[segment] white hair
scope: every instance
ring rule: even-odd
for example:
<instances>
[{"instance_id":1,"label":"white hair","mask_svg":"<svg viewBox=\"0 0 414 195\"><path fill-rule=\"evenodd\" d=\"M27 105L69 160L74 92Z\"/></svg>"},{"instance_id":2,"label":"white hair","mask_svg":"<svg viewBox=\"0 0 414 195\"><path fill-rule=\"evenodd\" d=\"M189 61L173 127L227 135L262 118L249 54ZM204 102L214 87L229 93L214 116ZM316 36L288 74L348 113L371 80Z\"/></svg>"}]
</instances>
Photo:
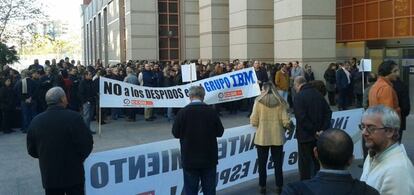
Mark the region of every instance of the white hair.
<instances>
[{"instance_id":1,"label":"white hair","mask_svg":"<svg viewBox=\"0 0 414 195\"><path fill-rule=\"evenodd\" d=\"M47 105L55 105L61 103L62 103L62 97L64 97L66 95L64 91L61 87L54 87L50 89L46 92L45 98Z\"/></svg>"}]
</instances>

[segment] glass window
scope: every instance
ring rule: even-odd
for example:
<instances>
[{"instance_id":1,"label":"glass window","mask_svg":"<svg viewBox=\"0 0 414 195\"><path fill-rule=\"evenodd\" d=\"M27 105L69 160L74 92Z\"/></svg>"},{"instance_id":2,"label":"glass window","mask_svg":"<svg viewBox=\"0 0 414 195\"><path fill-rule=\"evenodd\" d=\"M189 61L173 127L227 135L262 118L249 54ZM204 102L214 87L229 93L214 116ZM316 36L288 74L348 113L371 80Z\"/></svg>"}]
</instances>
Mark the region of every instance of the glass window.
<instances>
[{"instance_id":1,"label":"glass window","mask_svg":"<svg viewBox=\"0 0 414 195\"><path fill-rule=\"evenodd\" d=\"M171 49L170 52L170 59L179 59L178 56L178 49Z\"/></svg>"},{"instance_id":2,"label":"glass window","mask_svg":"<svg viewBox=\"0 0 414 195\"><path fill-rule=\"evenodd\" d=\"M159 2L158 5L158 9L159 13L166 13L167 11L167 2Z\"/></svg>"},{"instance_id":3,"label":"glass window","mask_svg":"<svg viewBox=\"0 0 414 195\"><path fill-rule=\"evenodd\" d=\"M172 31L172 35L174 36L178 36L178 26L170 26L170 31Z\"/></svg>"},{"instance_id":4,"label":"glass window","mask_svg":"<svg viewBox=\"0 0 414 195\"><path fill-rule=\"evenodd\" d=\"M170 41L170 48L178 48L178 38L171 38Z\"/></svg>"},{"instance_id":5,"label":"glass window","mask_svg":"<svg viewBox=\"0 0 414 195\"><path fill-rule=\"evenodd\" d=\"M164 48L168 48L168 38L160 38L159 43L159 45L160 49Z\"/></svg>"},{"instance_id":6,"label":"glass window","mask_svg":"<svg viewBox=\"0 0 414 195\"><path fill-rule=\"evenodd\" d=\"M178 16L176 15L169 15L169 24L172 25L177 25L178 23Z\"/></svg>"},{"instance_id":7,"label":"glass window","mask_svg":"<svg viewBox=\"0 0 414 195\"><path fill-rule=\"evenodd\" d=\"M168 23L167 14L159 14L159 24L163 25L161 24L167 24Z\"/></svg>"},{"instance_id":8,"label":"glass window","mask_svg":"<svg viewBox=\"0 0 414 195\"><path fill-rule=\"evenodd\" d=\"M168 27L166 26L160 26L159 29L159 35L162 36L168 36Z\"/></svg>"},{"instance_id":9,"label":"glass window","mask_svg":"<svg viewBox=\"0 0 414 195\"><path fill-rule=\"evenodd\" d=\"M178 8L177 3L169 3L169 13L178 13Z\"/></svg>"},{"instance_id":10,"label":"glass window","mask_svg":"<svg viewBox=\"0 0 414 195\"><path fill-rule=\"evenodd\" d=\"M169 60L168 50L164 49L166 50L161 50L160 48L160 54L159 52L160 56L160 60Z\"/></svg>"}]
</instances>

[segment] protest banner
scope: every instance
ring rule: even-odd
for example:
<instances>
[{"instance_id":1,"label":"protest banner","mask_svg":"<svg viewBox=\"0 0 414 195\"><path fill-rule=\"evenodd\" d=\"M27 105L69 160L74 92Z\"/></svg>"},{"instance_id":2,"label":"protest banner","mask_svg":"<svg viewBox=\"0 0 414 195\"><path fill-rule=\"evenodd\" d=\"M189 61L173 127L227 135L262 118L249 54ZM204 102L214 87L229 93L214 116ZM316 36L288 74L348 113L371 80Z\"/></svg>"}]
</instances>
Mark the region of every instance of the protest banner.
<instances>
[{"instance_id":1,"label":"protest banner","mask_svg":"<svg viewBox=\"0 0 414 195\"><path fill-rule=\"evenodd\" d=\"M178 139L170 139L168 140L146 144L91 154L84 163L85 167L86 191L88 195L110 195L114 194L133 195L177 195L182 194L183 186L183 179L182 168L180 164L180 147ZM223 136L218 139L218 151L219 163L217 166L217 190L225 189L234 185L254 179L258 177L257 154L253 142L255 134L255 128L249 125L226 129ZM362 159L361 138L361 134L358 128L358 123L360 125L363 109L356 109L346 111L334 112L331 121L331 127L343 129L352 137L354 144L354 154L356 159ZM286 142L284 146L284 157L283 172L290 171L297 169L298 156L296 139L294 138L295 134L291 134L286 136ZM273 163L268 161L268 175L273 174Z\"/></svg>"},{"instance_id":2,"label":"protest banner","mask_svg":"<svg viewBox=\"0 0 414 195\"><path fill-rule=\"evenodd\" d=\"M253 68L249 68L232 72L183 85L171 87L146 87L127 83L110 79L104 77L100 77L100 86L99 90L100 98L100 107L105 108L109 107L114 108L147 107L185 107L190 101L188 95L188 90L191 86L198 85L203 86L206 92L204 102L208 104L215 104L238 100L257 96L260 94L260 90L255 72Z\"/></svg>"}]
</instances>

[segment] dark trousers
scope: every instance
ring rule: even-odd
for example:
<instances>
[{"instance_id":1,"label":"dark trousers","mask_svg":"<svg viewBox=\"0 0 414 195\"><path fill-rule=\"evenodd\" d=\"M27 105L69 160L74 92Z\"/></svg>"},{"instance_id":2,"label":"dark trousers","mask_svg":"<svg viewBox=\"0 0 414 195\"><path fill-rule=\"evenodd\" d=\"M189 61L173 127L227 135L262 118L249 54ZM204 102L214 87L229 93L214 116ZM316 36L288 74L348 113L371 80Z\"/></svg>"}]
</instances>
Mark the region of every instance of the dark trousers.
<instances>
[{"instance_id":1,"label":"dark trousers","mask_svg":"<svg viewBox=\"0 0 414 195\"><path fill-rule=\"evenodd\" d=\"M335 101L335 92L334 91L332 92L328 91L328 96L329 104L332 106L336 104Z\"/></svg>"},{"instance_id":2,"label":"dark trousers","mask_svg":"<svg viewBox=\"0 0 414 195\"><path fill-rule=\"evenodd\" d=\"M131 108L127 108L126 110L126 114L129 120L131 120L135 121L136 119L136 114L135 109Z\"/></svg>"},{"instance_id":3,"label":"dark trousers","mask_svg":"<svg viewBox=\"0 0 414 195\"><path fill-rule=\"evenodd\" d=\"M73 187L60 188L50 189L52 188L46 189L45 190L45 195L84 195L85 193L84 188L84 184L78 184L80 185L72 186Z\"/></svg>"},{"instance_id":4,"label":"dark trousers","mask_svg":"<svg viewBox=\"0 0 414 195\"><path fill-rule=\"evenodd\" d=\"M338 98L338 102L337 100L338 105L338 109L341 110L346 110L349 104L349 90L345 89L341 89L340 91L339 89Z\"/></svg>"},{"instance_id":5,"label":"dark trousers","mask_svg":"<svg viewBox=\"0 0 414 195\"><path fill-rule=\"evenodd\" d=\"M2 114L1 117L2 121L1 119L1 130L3 130L5 132L11 132L11 125L12 119L14 112L13 114L13 110L2 110L1 113Z\"/></svg>"},{"instance_id":6,"label":"dark trousers","mask_svg":"<svg viewBox=\"0 0 414 195\"><path fill-rule=\"evenodd\" d=\"M262 146L256 145L257 152L258 156L258 160L259 180L259 185L263 187L267 186L266 185L267 175L267 166L269 150L270 150L271 154L272 161L274 162L275 176L276 186L278 187L282 187L283 185L283 173L282 169L283 165L283 145L281 146Z\"/></svg>"},{"instance_id":7,"label":"dark trousers","mask_svg":"<svg viewBox=\"0 0 414 195\"><path fill-rule=\"evenodd\" d=\"M37 114L37 104L33 102L29 104L23 101L21 102L22 120L22 130L25 131L26 131L31 121Z\"/></svg>"},{"instance_id":8,"label":"dark trousers","mask_svg":"<svg viewBox=\"0 0 414 195\"><path fill-rule=\"evenodd\" d=\"M355 104L356 108L362 108L363 95L361 94L355 94L356 100L356 106Z\"/></svg>"},{"instance_id":9,"label":"dark trousers","mask_svg":"<svg viewBox=\"0 0 414 195\"><path fill-rule=\"evenodd\" d=\"M204 195L215 195L216 193L216 166L215 166L211 168L193 169L188 169L184 168L183 170L184 180L184 190L186 195L198 195L199 184L201 180L201 184L202 190Z\"/></svg>"},{"instance_id":10,"label":"dark trousers","mask_svg":"<svg viewBox=\"0 0 414 195\"><path fill-rule=\"evenodd\" d=\"M311 141L313 142L299 143L298 142L298 147L299 157L298 166L301 180L305 180L309 179L315 175L319 170L320 166L318 161L313 154L313 149L316 145L316 141Z\"/></svg>"}]
</instances>

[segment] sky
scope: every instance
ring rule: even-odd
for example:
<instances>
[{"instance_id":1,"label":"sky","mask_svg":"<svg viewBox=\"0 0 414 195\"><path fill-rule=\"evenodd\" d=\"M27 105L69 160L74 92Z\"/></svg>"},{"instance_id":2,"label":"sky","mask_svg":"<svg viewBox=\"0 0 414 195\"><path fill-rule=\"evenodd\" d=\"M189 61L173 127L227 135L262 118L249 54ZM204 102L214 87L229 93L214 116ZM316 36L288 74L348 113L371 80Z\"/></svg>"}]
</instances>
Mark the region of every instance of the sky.
<instances>
[{"instance_id":1,"label":"sky","mask_svg":"<svg viewBox=\"0 0 414 195\"><path fill-rule=\"evenodd\" d=\"M83 2L83 0L38 0L38 2L43 4L46 5L45 8L46 12L50 17L51 20L55 20L55 19L59 20L66 21L69 25L70 30L80 30L81 22L81 17L80 19L81 11L81 5Z\"/></svg>"}]
</instances>

